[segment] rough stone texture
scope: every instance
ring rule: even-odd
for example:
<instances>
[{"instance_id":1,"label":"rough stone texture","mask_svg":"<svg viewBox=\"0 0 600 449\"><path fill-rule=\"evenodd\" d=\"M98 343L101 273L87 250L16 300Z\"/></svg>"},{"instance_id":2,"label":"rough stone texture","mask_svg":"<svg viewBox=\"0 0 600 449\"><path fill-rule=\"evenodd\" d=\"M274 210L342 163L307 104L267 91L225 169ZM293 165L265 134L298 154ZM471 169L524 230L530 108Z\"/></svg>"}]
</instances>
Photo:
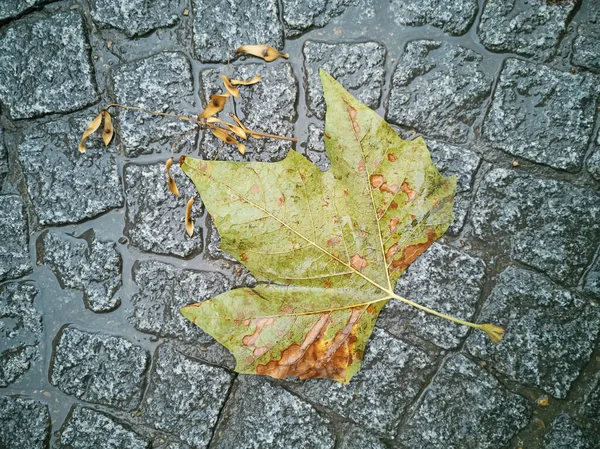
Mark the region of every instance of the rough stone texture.
<instances>
[{"instance_id":1,"label":"rough stone texture","mask_svg":"<svg viewBox=\"0 0 600 449\"><path fill-rule=\"evenodd\" d=\"M310 401L328 408L345 417L387 437L393 437L398 423L408 405L424 385L427 377L435 366L433 357L415 347L393 337L382 329L376 328L368 343L361 369L345 387L334 381L322 379L311 380L289 386Z\"/></svg>"},{"instance_id":2,"label":"rough stone texture","mask_svg":"<svg viewBox=\"0 0 600 449\"><path fill-rule=\"evenodd\" d=\"M0 435L0 447L8 449L46 449L50 434L50 428L51 424L48 406L39 402L18 397L12 397L0 396Z\"/></svg>"},{"instance_id":3,"label":"rough stone texture","mask_svg":"<svg viewBox=\"0 0 600 449\"><path fill-rule=\"evenodd\" d=\"M311 405L300 400L282 388L273 386L263 377L243 376L238 377L233 393L224 410L211 445L212 449L259 449L282 448L307 449L333 449L335 442L335 436L328 426L329 421L321 417Z\"/></svg>"},{"instance_id":4,"label":"rough stone texture","mask_svg":"<svg viewBox=\"0 0 600 449\"><path fill-rule=\"evenodd\" d=\"M307 108L320 119L325 119L325 102L318 69L323 69L331 75L359 100L371 108L375 109L379 106L385 75L385 64L386 50L384 46L376 42L327 44L323 42L307 41L303 47Z\"/></svg>"},{"instance_id":5,"label":"rough stone texture","mask_svg":"<svg viewBox=\"0 0 600 449\"><path fill-rule=\"evenodd\" d=\"M161 0L149 2L142 0L93 0L91 3L91 11L92 17L96 22L123 30L129 37L145 34L157 28L171 26L175 24L179 21L178 14L181 8L181 0Z\"/></svg>"},{"instance_id":6,"label":"rough stone texture","mask_svg":"<svg viewBox=\"0 0 600 449\"><path fill-rule=\"evenodd\" d=\"M392 80L392 88L387 107L387 119L396 124L413 128L429 137L457 143L466 141L470 128L477 116L481 113L484 102L490 93L492 79L479 69L482 59L481 55L469 49L444 42L427 40L408 42L403 54L399 58Z\"/></svg>"},{"instance_id":7,"label":"rough stone texture","mask_svg":"<svg viewBox=\"0 0 600 449\"><path fill-rule=\"evenodd\" d=\"M286 37L296 37L312 28L322 27L326 25L335 17L343 13L346 8L357 3L357 0L282 0L283 16Z\"/></svg>"},{"instance_id":8,"label":"rough stone texture","mask_svg":"<svg viewBox=\"0 0 600 449\"><path fill-rule=\"evenodd\" d=\"M190 238L186 233L184 224L185 216L185 207L188 199L196 195L197 191L190 180L175 163L171 168L171 175L175 179L181 196L177 197L169 191L164 163L150 165L139 165L129 164L125 166L124 173L127 195L126 202L127 206L125 234L129 236L133 245L144 251L186 257L200 252L202 248L202 232L198 218L202 216L203 207L201 202L197 197L192 210L192 216L196 223L194 227L194 235Z\"/></svg>"},{"instance_id":9,"label":"rough stone texture","mask_svg":"<svg viewBox=\"0 0 600 449\"><path fill-rule=\"evenodd\" d=\"M562 414L552 422L551 429L546 435L544 440L545 444L544 449L596 449L600 448L600 434L596 434L582 429L568 414Z\"/></svg>"},{"instance_id":10,"label":"rough stone texture","mask_svg":"<svg viewBox=\"0 0 600 449\"><path fill-rule=\"evenodd\" d=\"M394 291L401 296L410 299L435 310L471 322L485 281L485 266L483 261L451 247L435 243L416 260L400 278ZM468 328L428 314L393 299L387 304L379 318L378 324L396 336L415 335L431 342L445 349L450 349L458 346L467 332Z\"/></svg>"},{"instance_id":11,"label":"rough stone texture","mask_svg":"<svg viewBox=\"0 0 600 449\"><path fill-rule=\"evenodd\" d=\"M6 177L9 171L8 156L7 150L4 145L3 130L0 126L0 191L1 191Z\"/></svg>"},{"instance_id":12,"label":"rough stone texture","mask_svg":"<svg viewBox=\"0 0 600 449\"><path fill-rule=\"evenodd\" d=\"M36 16L18 21L0 33L0 101L8 107L11 117L15 119L29 118L51 113L75 111L93 103L98 99L89 59L83 21L79 13L58 13L48 17Z\"/></svg>"},{"instance_id":13,"label":"rough stone texture","mask_svg":"<svg viewBox=\"0 0 600 449\"><path fill-rule=\"evenodd\" d=\"M118 66L111 73L110 83L116 103L138 107L158 112L195 117L199 112L193 96L193 80L190 63L183 53L175 52L165 52L147 58ZM121 109L118 113L117 123L121 134L121 147L126 156L131 157L163 151L171 151L171 145L175 142L175 150L189 152L194 150L196 137L198 133L193 124L170 117L154 115L141 111Z\"/></svg>"},{"instance_id":14,"label":"rough stone texture","mask_svg":"<svg viewBox=\"0 0 600 449\"><path fill-rule=\"evenodd\" d=\"M572 171L580 169L592 135L596 104L598 96L597 81L584 74L574 74L551 69L544 66L515 59L508 59L505 64L483 127L483 136L494 146L514 155L556 168Z\"/></svg>"},{"instance_id":15,"label":"rough stone texture","mask_svg":"<svg viewBox=\"0 0 600 449\"><path fill-rule=\"evenodd\" d=\"M2 243L0 246L0 281L17 278L26 274L33 270L29 257L27 216L23 202L20 197L11 195L2 195L0 198L0 240Z\"/></svg>"},{"instance_id":16,"label":"rough stone texture","mask_svg":"<svg viewBox=\"0 0 600 449\"><path fill-rule=\"evenodd\" d=\"M558 398L564 398L583 365L590 359L600 327L600 307L589 303L583 298L554 284L540 274L520 269L509 267L501 275L491 295L487 298L479 318L479 322L491 322L506 328L506 335L500 344L494 344L481 332L472 333L467 342L470 353L488 362L498 371L521 383L534 385Z\"/></svg>"},{"instance_id":17,"label":"rough stone texture","mask_svg":"<svg viewBox=\"0 0 600 449\"><path fill-rule=\"evenodd\" d=\"M194 15L193 28L193 43L196 58L203 62L227 62L228 57L233 57L237 48L242 45L263 44L282 50L284 43L284 34L283 27L279 20L279 10L277 0L267 0L259 2L218 0L191 0Z\"/></svg>"},{"instance_id":18,"label":"rough stone texture","mask_svg":"<svg viewBox=\"0 0 600 449\"><path fill-rule=\"evenodd\" d=\"M600 373L597 373L594 382L590 391L585 397L584 402L582 409L583 415L596 423L600 425Z\"/></svg>"},{"instance_id":19,"label":"rough stone texture","mask_svg":"<svg viewBox=\"0 0 600 449\"><path fill-rule=\"evenodd\" d=\"M36 288L30 285L15 283L9 283L0 287L0 387L6 387L29 369L31 362L39 356L38 346L42 337L43 328L41 315L34 306L34 298L38 292Z\"/></svg>"},{"instance_id":20,"label":"rough stone texture","mask_svg":"<svg viewBox=\"0 0 600 449\"><path fill-rule=\"evenodd\" d=\"M102 242L96 239L94 231L90 229L76 239L53 231L44 233L38 242L38 262L47 264L55 274L62 288L70 288L82 291L84 301L87 307L95 312L108 312L120 306L120 298L115 295L121 284L121 273L122 263L120 254L116 250L114 242Z\"/></svg>"},{"instance_id":21,"label":"rough stone texture","mask_svg":"<svg viewBox=\"0 0 600 449\"><path fill-rule=\"evenodd\" d=\"M262 78L259 83L249 86L240 86L240 98L236 100L236 109L238 116L249 129L282 136L292 136L294 132L294 123L297 118L295 107L298 95L297 83L290 64L286 63L267 65L263 63L232 66L230 78L246 80L260 74ZM291 142L283 140L266 138L258 139L250 138L243 142L247 148L246 155L242 156L234 145L227 145L209 132L205 132L201 147L202 156L212 160L220 149L219 158L238 161L247 160L270 162L283 159L291 147ZM201 72L201 81L203 88L201 94L206 105L212 94L224 92L223 82L219 77L224 70L210 69ZM223 120L232 122L228 115L230 106L226 106L224 112L220 114Z\"/></svg>"},{"instance_id":22,"label":"rough stone texture","mask_svg":"<svg viewBox=\"0 0 600 449\"><path fill-rule=\"evenodd\" d=\"M308 129L308 136L305 153L306 157L322 171L327 171L330 167L330 162L325 150L324 137L324 131L322 126L318 126L313 124L309 124Z\"/></svg>"},{"instance_id":23,"label":"rough stone texture","mask_svg":"<svg viewBox=\"0 0 600 449\"><path fill-rule=\"evenodd\" d=\"M424 1L412 0L391 0L390 9L394 16L395 22L400 26L416 26L431 25L439 28L452 35L461 35L467 32L474 20L478 11L477 0L460 0L451 2L447 2L443 0L428 0Z\"/></svg>"},{"instance_id":24,"label":"rough stone texture","mask_svg":"<svg viewBox=\"0 0 600 449\"><path fill-rule=\"evenodd\" d=\"M573 42L572 64L585 67L596 71L600 71L600 50L598 44L600 40L600 19L597 23L591 24L583 24L578 26L577 35Z\"/></svg>"},{"instance_id":25,"label":"rough stone texture","mask_svg":"<svg viewBox=\"0 0 600 449\"><path fill-rule=\"evenodd\" d=\"M596 180L600 181L600 133L599 133L592 153L588 159L586 165L588 171Z\"/></svg>"},{"instance_id":26,"label":"rough stone texture","mask_svg":"<svg viewBox=\"0 0 600 449\"><path fill-rule=\"evenodd\" d=\"M149 355L145 350L123 338L102 334L93 334L73 328L64 328L57 337L50 369L50 382L63 391L85 401L130 410L135 409L140 402L145 382L145 374L149 361Z\"/></svg>"},{"instance_id":27,"label":"rough stone texture","mask_svg":"<svg viewBox=\"0 0 600 449\"><path fill-rule=\"evenodd\" d=\"M211 298L232 288L226 277L218 273L181 269L165 263L150 260L135 263L133 270L133 278L139 289L139 293L133 296L134 313L132 319L134 326L140 331L154 334L161 337L176 338L189 343L201 344L213 342L213 339L187 320L179 311L181 307Z\"/></svg>"},{"instance_id":28,"label":"rough stone texture","mask_svg":"<svg viewBox=\"0 0 600 449\"><path fill-rule=\"evenodd\" d=\"M447 449L483 449L504 447L515 433L527 424L531 409L525 399L504 389L494 377L463 355L459 354L447 358L432 383L425 392L423 398L416 411L397 433L400 442L410 448Z\"/></svg>"},{"instance_id":29,"label":"rough stone texture","mask_svg":"<svg viewBox=\"0 0 600 449\"><path fill-rule=\"evenodd\" d=\"M60 430L58 439L59 447L67 449L86 449L90 448L99 449L147 449L151 447L150 442L134 432L126 425L120 423L110 416L92 409L75 405L72 409Z\"/></svg>"},{"instance_id":30,"label":"rough stone texture","mask_svg":"<svg viewBox=\"0 0 600 449\"><path fill-rule=\"evenodd\" d=\"M539 178L520 173L516 170L496 169L486 174L478 190L471 212L471 220L475 235L487 242L494 242L510 250L513 259L534 267L547 273L551 278L574 286L582 274L584 269L591 261L600 237L600 196L596 191L576 187L569 183Z\"/></svg>"},{"instance_id":31,"label":"rough stone texture","mask_svg":"<svg viewBox=\"0 0 600 449\"><path fill-rule=\"evenodd\" d=\"M572 0L562 1L529 0L525 8L516 7L518 2L514 0L486 0L482 15L477 32L484 46L492 51L516 53L520 55L537 59L547 61L553 56L566 28L567 21L577 2Z\"/></svg>"},{"instance_id":32,"label":"rough stone texture","mask_svg":"<svg viewBox=\"0 0 600 449\"><path fill-rule=\"evenodd\" d=\"M600 256L596 258L596 259L586 274L583 286L583 291L596 297L600 298Z\"/></svg>"},{"instance_id":33,"label":"rough stone texture","mask_svg":"<svg viewBox=\"0 0 600 449\"><path fill-rule=\"evenodd\" d=\"M234 258L226 252L220 249L221 238L215 225L209 214L206 220L206 227L208 236L207 239L207 245L209 256L215 259L223 259L235 263L236 259Z\"/></svg>"},{"instance_id":34,"label":"rough stone texture","mask_svg":"<svg viewBox=\"0 0 600 449\"><path fill-rule=\"evenodd\" d=\"M6 19L15 18L26 12L31 9L45 4L55 0L7 0L0 3L0 22Z\"/></svg>"},{"instance_id":35,"label":"rough stone texture","mask_svg":"<svg viewBox=\"0 0 600 449\"><path fill-rule=\"evenodd\" d=\"M343 434L338 449L386 449L387 447L383 443L360 427L350 424L346 424L343 428Z\"/></svg>"},{"instance_id":36,"label":"rough stone texture","mask_svg":"<svg viewBox=\"0 0 600 449\"><path fill-rule=\"evenodd\" d=\"M226 399L233 377L224 369L207 365L181 354L168 345L161 345L154 356L154 367L149 387L142 408L145 412L141 415L145 421L159 430L173 434L194 448L205 448L209 442L220 411Z\"/></svg>"},{"instance_id":37,"label":"rough stone texture","mask_svg":"<svg viewBox=\"0 0 600 449\"><path fill-rule=\"evenodd\" d=\"M93 118L96 112L89 111L86 113L32 126L28 128L18 146L18 158L25 177L27 191L40 225L55 225L73 223L96 216L108 210L122 205L123 197L113 146L105 147L98 134L86 140L87 152L83 154L77 151L82 132Z\"/></svg>"}]
</instances>

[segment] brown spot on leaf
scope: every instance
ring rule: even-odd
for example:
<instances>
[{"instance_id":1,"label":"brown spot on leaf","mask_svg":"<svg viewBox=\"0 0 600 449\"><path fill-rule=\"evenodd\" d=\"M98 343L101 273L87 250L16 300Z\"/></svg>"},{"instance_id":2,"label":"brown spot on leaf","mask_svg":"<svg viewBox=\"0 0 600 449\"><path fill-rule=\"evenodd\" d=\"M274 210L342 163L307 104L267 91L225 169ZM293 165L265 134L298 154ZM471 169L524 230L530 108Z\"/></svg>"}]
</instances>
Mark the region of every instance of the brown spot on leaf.
<instances>
[{"instance_id":1,"label":"brown spot on leaf","mask_svg":"<svg viewBox=\"0 0 600 449\"><path fill-rule=\"evenodd\" d=\"M407 203L412 201L416 198L417 194L416 190L410 189L410 188L406 182L403 182L401 186L402 191L406 194L408 198Z\"/></svg>"},{"instance_id":2,"label":"brown spot on leaf","mask_svg":"<svg viewBox=\"0 0 600 449\"><path fill-rule=\"evenodd\" d=\"M242 344L247 347L254 346L258 338L259 338L265 327L269 326L275 322L275 317L270 317L268 318L258 318L253 320L253 324L255 324L255 331L251 334L244 336L242 340Z\"/></svg>"},{"instance_id":3,"label":"brown spot on leaf","mask_svg":"<svg viewBox=\"0 0 600 449\"><path fill-rule=\"evenodd\" d=\"M363 159L362 159L358 162L357 171L360 173L364 172L366 169L365 164Z\"/></svg>"},{"instance_id":4,"label":"brown spot on leaf","mask_svg":"<svg viewBox=\"0 0 600 449\"><path fill-rule=\"evenodd\" d=\"M326 280L323 285L324 285L324 287L328 289L332 287L332 284L331 280Z\"/></svg>"},{"instance_id":5,"label":"brown spot on leaf","mask_svg":"<svg viewBox=\"0 0 600 449\"><path fill-rule=\"evenodd\" d=\"M396 161L396 157L393 154L389 153L388 152L387 157L388 161L390 162L394 162Z\"/></svg>"},{"instance_id":6,"label":"brown spot on leaf","mask_svg":"<svg viewBox=\"0 0 600 449\"><path fill-rule=\"evenodd\" d=\"M390 267L390 271L392 272L405 270L408 266L416 260L420 254L421 254L435 241L436 237L435 231L430 229L427 233L427 240L424 242L409 246L404 250L401 258L393 261Z\"/></svg>"},{"instance_id":7,"label":"brown spot on leaf","mask_svg":"<svg viewBox=\"0 0 600 449\"><path fill-rule=\"evenodd\" d=\"M355 121L354 120L357 114L357 110L356 109L349 105L347 105L347 107L351 120Z\"/></svg>"},{"instance_id":8,"label":"brown spot on leaf","mask_svg":"<svg viewBox=\"0 0 600 449\"><path fill-rule=\"evenodd\" d=\"M283 197L279 197L277 200L277 203L279 207L282 207L284 205L285 201Z\"/></svg>"},{"instance_id":9,"label":"brown spot on leaf","mask_svg":"<svg viewBox=\"0 0 600 449\"><path fill-rule=\"evenodd\" d=\"M349 196L349 191L347 189L343 189L345 190L343 191L345 196Z\"/></svg>"},{"instance_id":10,"label":"brown spot on leaf","mask_svg":"<svg viewBox=\"0 0 600 449\"><path fill-rule=\"evenodd\" d=\"M369 314L374 315L377 311L376 306L375 308L372 304L368 306L367 311Z\"/></svg>"},{"instance_id":11,"label":"brown spot on leaf","mask_svg":"<svg viewBox=\"0 0 600 449\"><path fill-rule=\"evenodd\" d=\"M368 263L367 260L358 254L354 254L351 259L351 266L357 270L360 271L367 267Z\"/></svg>"},{"instance_id":12,"label":"brown spot on leaf","mask_svg":"<svg viewBox=\"0 0 600 449\"><path fill-rule=\"evenodd\" d=\"M330 247L332 247L342 241L341 237L337 236L334 236L327 241L327 245Z\"/></svg>"},{"instance_id":13,"label":"brown spot on leaf","mask_svg":"<svg viewBox=\"0 0 600 449\"><path fill-rule=\"evenodd\" d=\"M255 185L252 185L250 191L251 189L251 192L255 193L259 193L260 191L260 186L256 185L258 184L253 184Z\"/></svg>"},{"instance_id":14,"label":"brown spot on leaf","mask_svg":"<svg viewBox=\"0 0 600 449\"><path fill-rule=\"evenodd\" d=\"M253 354L254 358L258 358L265 354L266 353L271 349L271 346L270 345L266 345L264 346L258 347L253 350Z\"/></svg>"},{"instance_id":15,"label":"brown spot on leaf","mask_svg":"<svg viewBox=\"0 0 600 449\"><path fill-rule=\"evenodd\" d=\"M378 188L384 184L385 182L384 176L380 174L372 174L370 177L370 183L373 188Z\"/></svg>"},{"instance_id":16,"label":"brown spot on leaf","mask_svg":"<svg viewBox=\"0 0 600 449\"><path fill-rule=\"evenodd\" d=\"M353 127L356 134L358 134L360 131L360 127L358 123L359 122L353 121L352 120Z\"/></svg>"},{"instance_id":17,"label":"brown spot on leaf","mask_svg":"<svg viewBox=\"0 0 600 449\"><path fill-rule=\"evenodd\" d=\"M389 187L387 183L385 183L380 186L379 190L383 192L389 193L393 195L394 195L398 192L399 188L397 184L394 184L390 186Z\"/></svg>"},{"instance_id":18,"label":"brown spot on leaf","mask_svg":"<svg viewBox=\"0 0 600 449\"><path fill-rule=\"evenodd\" d=\"M331 135L329 133L325 132L324 134L326 138L327 137L329 139L331 139Z\"/></svg>"},{"instance_id":19,"label":"brown spot on leaf","mask_svg":"<svg viewBox=\"0 0 600 449\"><path fill-rule=\"evenodd\" d=\"M389 208L394 210L398 208L399 207L397 202L393 201L390 204Z\"/></svg>"},{"instance_id":20,"label":"brown spot on leaf","mask_svg":"<svg viewBox=\"0 0 600 449\"><path fill-rule=\"evenodd\" d=\"M390 247L386 252L385 257L386 255L386 260L389 262L395 255L397 253L399 244L397 243L396 243Z\"/></svg>"},{"instance_id":21,"label":"brown spot on leaf","mask_svg":"<svg viewBox=\"0 0 600 449\"><path fill-rule=\"evenodd\" d=\"M398 225L400 220L397 218L395 217L391 219L389 224L390 232L393 233L396 229Z\"/></svg>"},{"instance_id":22,"label":"brown spot on leaf","mask_svg":"<svg viewBox=\"0 0 600 449\"><path fill-rule=\"evenodd\" d=\"M240 259L243 261L247 261L248 259L248 257L246 253L242 253L240 256Z\"/></svg>"}]
</instances>

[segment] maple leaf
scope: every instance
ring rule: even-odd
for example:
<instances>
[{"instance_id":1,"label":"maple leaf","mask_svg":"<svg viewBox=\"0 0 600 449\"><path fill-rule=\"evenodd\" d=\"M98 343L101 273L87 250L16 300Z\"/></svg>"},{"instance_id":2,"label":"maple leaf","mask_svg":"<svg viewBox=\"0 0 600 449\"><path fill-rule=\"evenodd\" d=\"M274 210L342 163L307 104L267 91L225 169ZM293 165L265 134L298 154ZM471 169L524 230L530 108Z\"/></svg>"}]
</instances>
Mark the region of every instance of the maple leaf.
<instances>
[{"instance_id":1,"label":"maple leaf","mask_svg":"<svg viewBox=\"0 0 600 449\"><path fill-rule=\"evenodd\" d=\"M388 300L395 298L439 316L488 331L484 326L451 318L396 295L394 289L397 279L412 262L443 234L453 220L452 209L456 186L456 177L442 177L432 162L423 138L405 141L379 116L352 96L328 74L321 70L320 74L327 106L324 139L332 170L323 172L292 149L284 160L274 163L210 161L181 157L181 168L193 181L222 238L221 247L247 267L260 283L256 287L234 289L209 300L181 308L183 315L228 348L236 358L236 371L275 377L330 378L345 384L359 370L365 347L380 312Z\"/></svg>"}]
</instances>

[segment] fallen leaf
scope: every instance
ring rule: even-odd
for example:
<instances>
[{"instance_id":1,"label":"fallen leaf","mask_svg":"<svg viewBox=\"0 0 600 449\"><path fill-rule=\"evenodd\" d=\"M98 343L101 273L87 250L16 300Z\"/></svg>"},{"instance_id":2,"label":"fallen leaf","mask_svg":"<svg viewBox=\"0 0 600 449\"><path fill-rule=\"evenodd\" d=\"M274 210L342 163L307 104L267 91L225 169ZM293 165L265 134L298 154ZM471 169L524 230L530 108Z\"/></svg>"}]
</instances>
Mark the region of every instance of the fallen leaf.
<instances>
[{"instance_id":1,"label":"fallen leaf","mask_svg":"<svg viewBox=\"0 0 600 449\"><path fill-rule=\"evenodd\" d=\"M165 166L168 177L168 187L171 192L175 195L179 197L180 195L178 188L175 182L170 173L170 169L172 165L173 161L173 158L169 158L166 163Z\"/></svg>"},{"instance_id":2,"label":"fallen leaf","mask_svg":"<svg viewBox=\"0 0 600 449\"><path fill-rule=\"evenodd\" d=\"M208 104L202 113L197 118L207 118L212 116L222 111L225 106L227 98L229 97L229 93L225 94L213 94L210 99Z\"/></svg>"},{"instance_id":3,"label":"fallen leaf","mask_svg":"<svg viewBox=\"0 0 600 449\"><path fill-rule=\"evenodd\" d=\"M221 247L248 268L259 282L256 287L234 289L209 300L181 308L183 315L228 348L235 355L237 372L267 375L274 377L329 378L346 384L359 369L366 345L381 309L393 298L454 321L482 329L482 325L474 324L451 318L396 295L394 289L397 279L411 263L446 231L453 219L452 209L456 186L456 177L442 177L432 162L423 138L405 141L380 117L349 94L330 75L320 71L327 107L325 147L332 165L330 171L322 172L293 149L284 160L275 163L210 161L183 156L180 161L183 171L192 179L221 236ZM377 174L376 187L369 179Z\"/></svg>"},{"instance_id":4,"label":"fallen leaf","mask_svg":"<svg viewBox=\"0 0 600 449\"><path fill-rule=\"evenodd\" d=\"M104 120L104 124L103 135L102 135L105 146L108 146L110 142L112 139L114 132L112 122L112 118L110 114L107 110L104 110L103 113Z\"/></svg>"},{"instance_id":5,"label":"fallen leaf","mask_svg":"<svg viewBox=\"0 0 600 449\"><path fill-rule=\"evenodd\" d=\"M237 98L239 98L239 89L233 86L229 79L224 75L219 76L222 80L224 84L225 89L233 96Z\"/></svg>"},{"instance_id":6,"label":"fallen leaf","mask_svg":"<svg viewBox=\"0 0 600 449\"><path fill-rule=\"evenodd\" d=\"M239 47L236 51L236 53L240 53L252 55L261 58L267 62L271 62L281 57L287 59L289 58L289 54L285 54L281 53L272 47L265 45L244 45Z\"/></svg>"},{"instance_id":7,"label":"fallen leaf","mask_svg":"<svg viewBox=\"0 0 600 449\"><path fill-rule=\"evenodd\" d=\"M246 81L242 80L230 80L231 84L234 85L252 85L257 83L262 79L261 75L257 75L251 79Z\"/></svg>"},{"instance_id":8,"label":"fallen leaf","mask_svg":"<svg viewBox=\"0 0 600 449\"><path fill-rule=\"evenodd\" d=\"M188 200L186 206L185 219L185 223L186 231L189 237L193 237L194 227L194 223L192 218L191 217L192 207L194 203L194 199L193 197Z\"/></svg>"},{"instance_id":9,"label":"fallen leaf","mask_svg":"<svg viewBox=\"0 0 600 449\"><path fill-rule=\"evenodd\" d=\"M88 126L84 132L78 148L81 153L86 153L85 143L86 139L96 131L100 126L102 122L103 114L102 112L96 116Z\"/></svg>"}]
</instances>

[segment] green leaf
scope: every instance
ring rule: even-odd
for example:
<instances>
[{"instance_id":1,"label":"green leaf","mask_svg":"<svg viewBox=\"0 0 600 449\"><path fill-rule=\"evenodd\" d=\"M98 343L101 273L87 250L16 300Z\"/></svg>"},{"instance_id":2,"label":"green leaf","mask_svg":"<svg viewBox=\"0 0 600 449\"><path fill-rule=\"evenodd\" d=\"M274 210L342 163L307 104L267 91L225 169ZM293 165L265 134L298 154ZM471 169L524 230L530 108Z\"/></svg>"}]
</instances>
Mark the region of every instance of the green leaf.
<instances>
[{"instance_id":1,"label":"green leaf","mask_svg":"<svg viewBox=\"0 0 600 449\"><path fill-rule=\"evenodd\" d=\"M237 361L236 372L268 375L277 378L292 376L304 378L326 377L345 383L359 370L365 347L380 311L389 299L395 298L423 308L394 294L393 290L399 275L445 231L453 220L452 209L456 186L455 177L442 177L432 162L423 138L405 141L379 116L352 96L328 74L320 71L327 106L325 144L331 164L331 171L322 172L293 149L283 161L274 163L206 161L182 157L182 169L194 182L221 235L221 247L247 267L259 281L258 287L234 289L210 300L182 308L182 313L232 352Z\"/></svg>"}]
</instances>

